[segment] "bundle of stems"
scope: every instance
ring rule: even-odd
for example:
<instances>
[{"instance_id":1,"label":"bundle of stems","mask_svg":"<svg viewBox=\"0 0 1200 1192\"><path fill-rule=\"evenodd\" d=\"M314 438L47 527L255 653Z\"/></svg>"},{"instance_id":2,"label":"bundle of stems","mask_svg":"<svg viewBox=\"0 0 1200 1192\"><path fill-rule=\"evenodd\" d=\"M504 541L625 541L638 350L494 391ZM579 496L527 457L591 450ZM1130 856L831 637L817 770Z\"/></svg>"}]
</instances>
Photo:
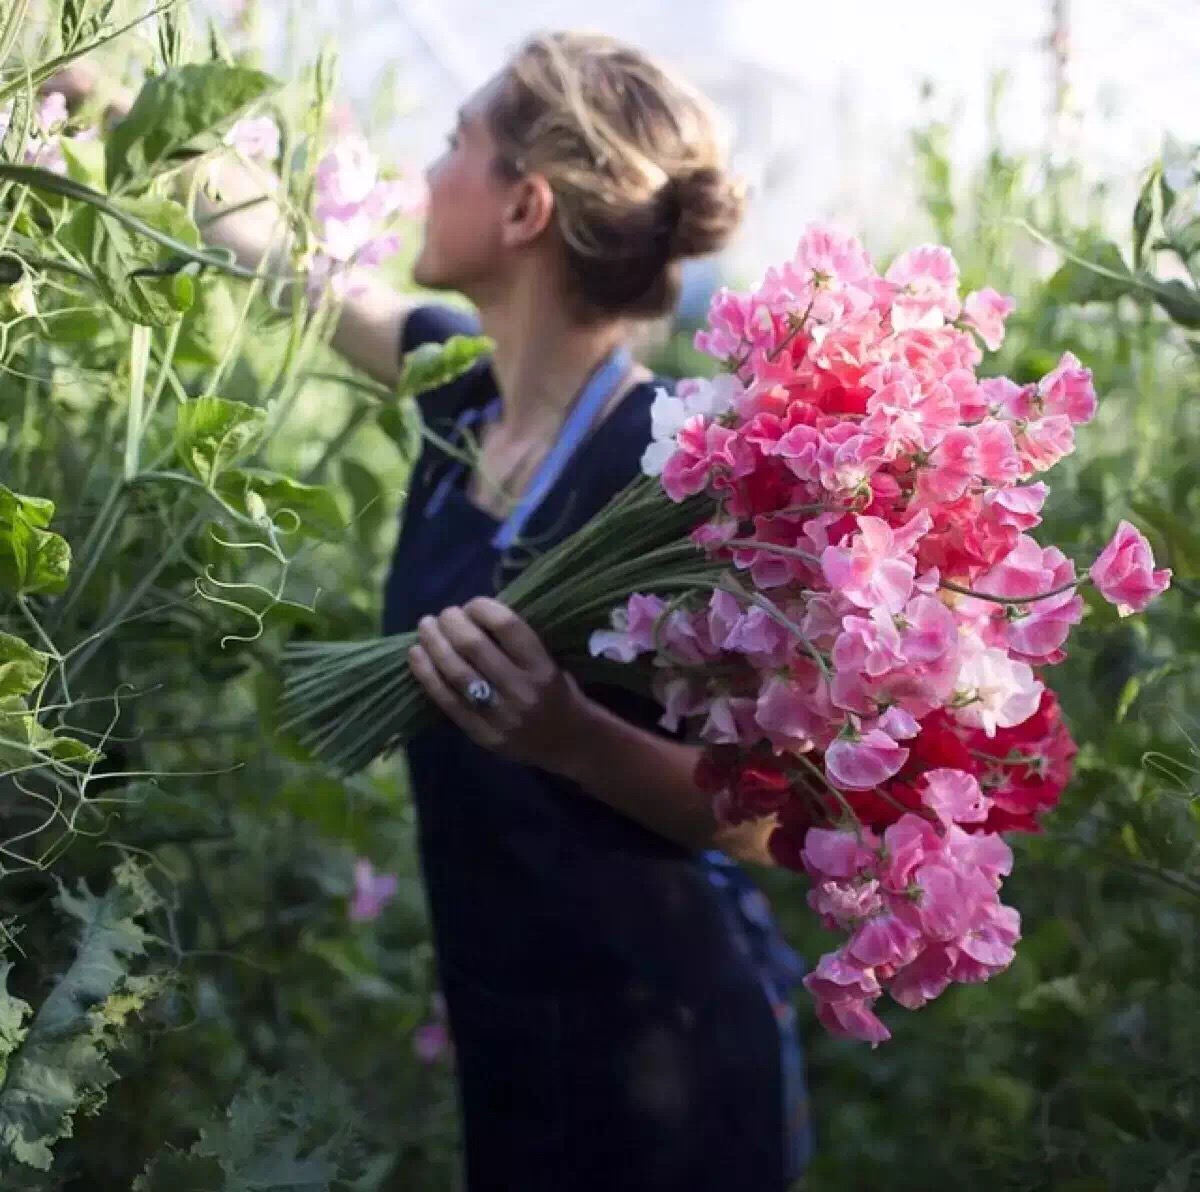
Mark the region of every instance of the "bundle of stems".
<instances>
[{"instance_id":1,"label":"bundle of stems","mask_svg":"<svg viewBox=\"0 0 1200 1192\"><path fill-rule=\"evenodd\" d=\"M667 498L656 480L641 477L633 482L581 529L535 559L498 593L498 599L520 614L538 634L552 655L583 682L608 682L649 690L650 668L609 663L589 656L588 639L593 630L608 626L610 613L635 593L678 595L714 587L726 566L709 560L687 535L707 515L711 502L698 497L677 504ZM420 731L438 713L408 669L407 654L417 634L404 633L364 642L291 643L285 650L281 730L295 734L303 745L340 774L352 774Z\"/></svg>"}]
</instances>

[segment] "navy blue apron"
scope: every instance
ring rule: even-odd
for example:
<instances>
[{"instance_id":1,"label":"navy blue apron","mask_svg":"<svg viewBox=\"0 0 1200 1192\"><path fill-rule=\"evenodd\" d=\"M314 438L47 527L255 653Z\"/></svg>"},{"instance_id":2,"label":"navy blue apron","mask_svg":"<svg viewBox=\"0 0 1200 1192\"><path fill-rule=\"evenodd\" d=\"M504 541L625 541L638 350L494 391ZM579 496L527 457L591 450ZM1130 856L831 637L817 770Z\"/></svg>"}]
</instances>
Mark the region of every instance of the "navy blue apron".
<instances>
[{"instance_id":1,"label":"navy blue apron","mask_svg":"<svg viewBox=\"0 0 1200 1192\"><path fill-rule=\"evenodd\" d=\"M779 1192L806 1157L808 1138L800 1061L787 1001L787 977L763 960L762 941L784 948L768 918L756 941L737 900L753 887L721 854L698 857L607 807L567 781L488 753L442 718L407 747L439 973L454 1043L469 1192ZM632 393L595 425L629 363L620 353L600 367L578 397L557 442L509 518L501 523L467 499L465 471L429 442L414 472L385 599L385 632L412 629L421 616L496 590L521 565L523 542L549 543L585 523L614 492L611 460L648 438L647 392ZM458 433L495 413L495 388L488 372L466 382L472 397L457 414ZM588 692L628 718L650 725L656 712L626 694L598 688Z\"/></svg>"}]
</instances>

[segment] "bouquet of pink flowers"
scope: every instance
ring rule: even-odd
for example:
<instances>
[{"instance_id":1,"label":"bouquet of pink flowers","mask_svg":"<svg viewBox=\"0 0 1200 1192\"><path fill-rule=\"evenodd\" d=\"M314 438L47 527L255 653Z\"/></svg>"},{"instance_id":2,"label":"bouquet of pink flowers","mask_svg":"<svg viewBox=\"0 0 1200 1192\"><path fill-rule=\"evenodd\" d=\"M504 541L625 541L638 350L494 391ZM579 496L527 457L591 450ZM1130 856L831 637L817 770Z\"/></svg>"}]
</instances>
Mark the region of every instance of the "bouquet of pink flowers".
<instances>
[{"instance_id":1,"label":"bouquet of pink flowers","mask_svg":"<svg viewBox=\"0 0 1200 1192\"><path fill-rule=\"evenodd\" d=\"M1155 569L1146 539L1125 522L1084 577L1062 551L1032 538L1048 489L1037 477L1073 450L1075 431L1097 408L1091 373L1069 352L1036 385L976 376L984 347L999 348L1012 301L989 288L960 297L957 264L945 247L923 246L903 254L880 276L856 239L819 226L806 232L794 258L749 294L718 293L697 345L726 366L717 379L688 381L653 405L653 439L642 464L672 502L705 498L710 514L690 534L697 547L726 568L716 588L674 595L634 594L591 639L592 653L611 660L650 662L668 728L690 721L707 747L698 775L726 822L774 816L771 850L778 863L810 875L810 906L846 939L805 980L827 1029L877 1043L889 1035L872 1008L884 989L906 1008L920 1007L956 981L984 981L1010 964L1021 922L998 894L1013 861L1005 831L1034 831L1069 779L1075 747L1039 671L1062 660L1069 631L1083 613L1078 587L1089 581L1126 616L1166 588L1171 572Z\"/></svg>"},{"instance_id":2,"label":"bouquet of pink flowers","mask_svg":"<svg viewBox=\"0 0 1200 1192\"><path fill-rule=\"evenodd\" d=\"M976 376L984 347L998 348L1013 302L988 288L960 298L957 267L948 249L927 245L903 254L880 276L856 239L819 226L806 232L793 259L749 294L718 293L697 344L725 366L716 379L687 381L656 398L642 476L585 528L536 559L500 595L576 674L653 690L672 731L686 725L705 746L696 776L725 822L772 818L771 852L779 864L809 874L811 907L847 939L805 981L829 1030L878 1043L889 1035L872 1008L885 988L906 1008L920 1007L955 981L984 981L1011 963L1021 923L998 896L1013 859L1004 832L1035 831L1068 782L1075 747L1039 671L1062 660L1069 631L1083 613L1079 585L1090 582L1125 615L1141 609L1170 582L1142 536L1127 522L1082 577L1065 553L1032 538L1048 489L1037 477L1073 450L1075 431L1097 408L1091 373L1069 352L1036 385ZM434 712L406 665L412 634L372 642L298 643L287 650L283 723L343 773L357 769L419 729Z\"/></svg>"}]
</instances>

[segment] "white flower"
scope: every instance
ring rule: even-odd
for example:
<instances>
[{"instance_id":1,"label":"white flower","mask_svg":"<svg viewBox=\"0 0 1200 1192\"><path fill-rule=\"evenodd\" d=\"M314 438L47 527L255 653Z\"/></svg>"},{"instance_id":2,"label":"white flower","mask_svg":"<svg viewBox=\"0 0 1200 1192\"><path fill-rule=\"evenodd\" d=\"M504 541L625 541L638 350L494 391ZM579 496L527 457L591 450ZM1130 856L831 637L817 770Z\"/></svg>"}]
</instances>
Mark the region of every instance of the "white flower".
<instances>
[{"instance_id":1,"label":"white flower","mask_svg":"<svg viewBox=\"0 0 1200 1192\"><path fill-rule=\"evenodd\" d=\"M1012 727L1022 723L1037 711L1043 688L1028 664L1013 659L1002 649L986 647L976 634L970 633L963 636L960 651L960 667L955 691L956 715L960 722L983 730L991 738L999 727Z\"/></svg>"},{"instance_id":2,"label":"white flower","mask_svg":"<svg viewBox=\"0 0 1200 1192\"><path fill-rule=\"evenodd\" d=\"M712 380L690 380L681 384L678 393L672 394L664 388L659 388L650 409L652 441L644 452L641 463L643 473L649 476L659 476L675 451L678 434L691 419L701 417L709 421L721 416L733 407L744 388L736 377L722 373Z\"/></svg>"}]
</instances>

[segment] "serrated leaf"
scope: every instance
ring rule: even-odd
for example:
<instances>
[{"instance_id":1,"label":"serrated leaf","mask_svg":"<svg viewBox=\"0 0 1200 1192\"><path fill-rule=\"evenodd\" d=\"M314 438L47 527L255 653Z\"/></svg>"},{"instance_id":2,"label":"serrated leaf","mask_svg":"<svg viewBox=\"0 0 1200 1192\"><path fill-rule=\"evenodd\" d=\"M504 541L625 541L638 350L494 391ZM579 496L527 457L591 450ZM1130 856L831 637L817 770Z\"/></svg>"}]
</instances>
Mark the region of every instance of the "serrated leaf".
<instances>
[{"instance_id":1,"label":"serrated leaf","mask_svg":"<svg viewBox=\"0 0 1200 1192\"><path fill-rule=\"evenodd\" d=\"M0 697L15 695L22 696L32 692L44 679L49 661L49 655L34 648L20 638L0 631Z\"/></svg>"},{"instance_id":2,"label":"serrated leaf","mask_svg":"<svg viewBox=\"0 0 1200 1192\"><path fill-rule=\"evenodd\" d=\"M93 895L82 881L74 892L61 887L57 901L60 910L75 924L77 935L75 958L53 987L10 1056L0 1089L0 1167L18 1163L48 1171L53 1159L52 1147L58 1140L71 1134L74 1115L82 1109L93 1110L103 1101L105 1088L117 1075L105 1058L117 1042L116 1029L162 987L156 979L131 973L130 962L144 955L149 937L137 921L159 904L141 869L127 861L114 872L114 880L102 896ZM7 1010L9 1023L20 1008Z\"/></svg>"},{"instance_id":3,"label":"serrated leaf","mask_svg":"<svg viewBox=\"0 0 1200 1192\"><path fill-rule=\"evenodd\" d=\"M402 361L401 372L396 391L398 398L413 397L446 384L462 375L482 358L494 350L494 342L486 336L464 336L456 335L441 343L425 343L405 354Z\"/></svg>"},{"instance_id":4,"label":"serrated leaf","mask_svg":"<svg viewBox=\"0 0 1200 1192\"><path fill-rule=\"evenodd\" d=\"M352 1192L366 1169L365 1150L357 1134L356 1109L330 1082L298 1084L254 1074L221 1117L206 1124L186 1156L170 1148L154 1158L134 1185L133 1192L176 1192L193 1187L220 1192ZM219 1182L190 1184L191 1180L212 1179L214 1171L220 1174Z\"/></svg>"},{"instance_id":5,"label":"serrated leaf","mask_svg":"<svg viewBox=\"0 0 1200 1192\"><path fill-rule=\"evenodd\" d=\"M146 236L134 232L123 223L91 204L81 204L63 230L63 238L83 259L96 286L107 303L129 322L151 326L165 326L177 321L189 304L188 296L176 292L176 260L169 249ZM198 229L182 206L171 200L152 195L134 199L111 200L115 206L192 248L202 247Z\"/></svg>"},{"instance_id":6,"label":"serrated leaf","mask_svg":"<svg viewBox=\"0 0 1200 1192\"><path fill-rule=\"evenodd\" d=\"M217 133L232 123L246 109L278 86L277 82L264 72L218 62L187 64L152 78L144 85L129 112L107 140L107 178L110 189L146 181L171 164L173 158L203 135Z\"/></svg>"},{"instance_id":7,"label":"serrated leaf","mask_svg":"<svg viewBox=\"0 0 1200 1192\"><path fill-rule=\"evenodd\" d=\"M55 594L64 590L67 584L71 556L69 544L62 537L44 528L54 513L54 505L51 501L17 494L0 484L0 587L23 594Z\"/></svg>"},{"instance_id":8,"label":"serrated leaf","mask_svg":"<svg viewBox=\"0 0 1200 1192\"><path fill-rule=\"evenodd\" d=\"M213 487L218 477L255 451L266 431L266 410L210 395L190 401L180 407L175 430L175 449L182 464L207 486Z\"/></svg>"}]
</instances>

